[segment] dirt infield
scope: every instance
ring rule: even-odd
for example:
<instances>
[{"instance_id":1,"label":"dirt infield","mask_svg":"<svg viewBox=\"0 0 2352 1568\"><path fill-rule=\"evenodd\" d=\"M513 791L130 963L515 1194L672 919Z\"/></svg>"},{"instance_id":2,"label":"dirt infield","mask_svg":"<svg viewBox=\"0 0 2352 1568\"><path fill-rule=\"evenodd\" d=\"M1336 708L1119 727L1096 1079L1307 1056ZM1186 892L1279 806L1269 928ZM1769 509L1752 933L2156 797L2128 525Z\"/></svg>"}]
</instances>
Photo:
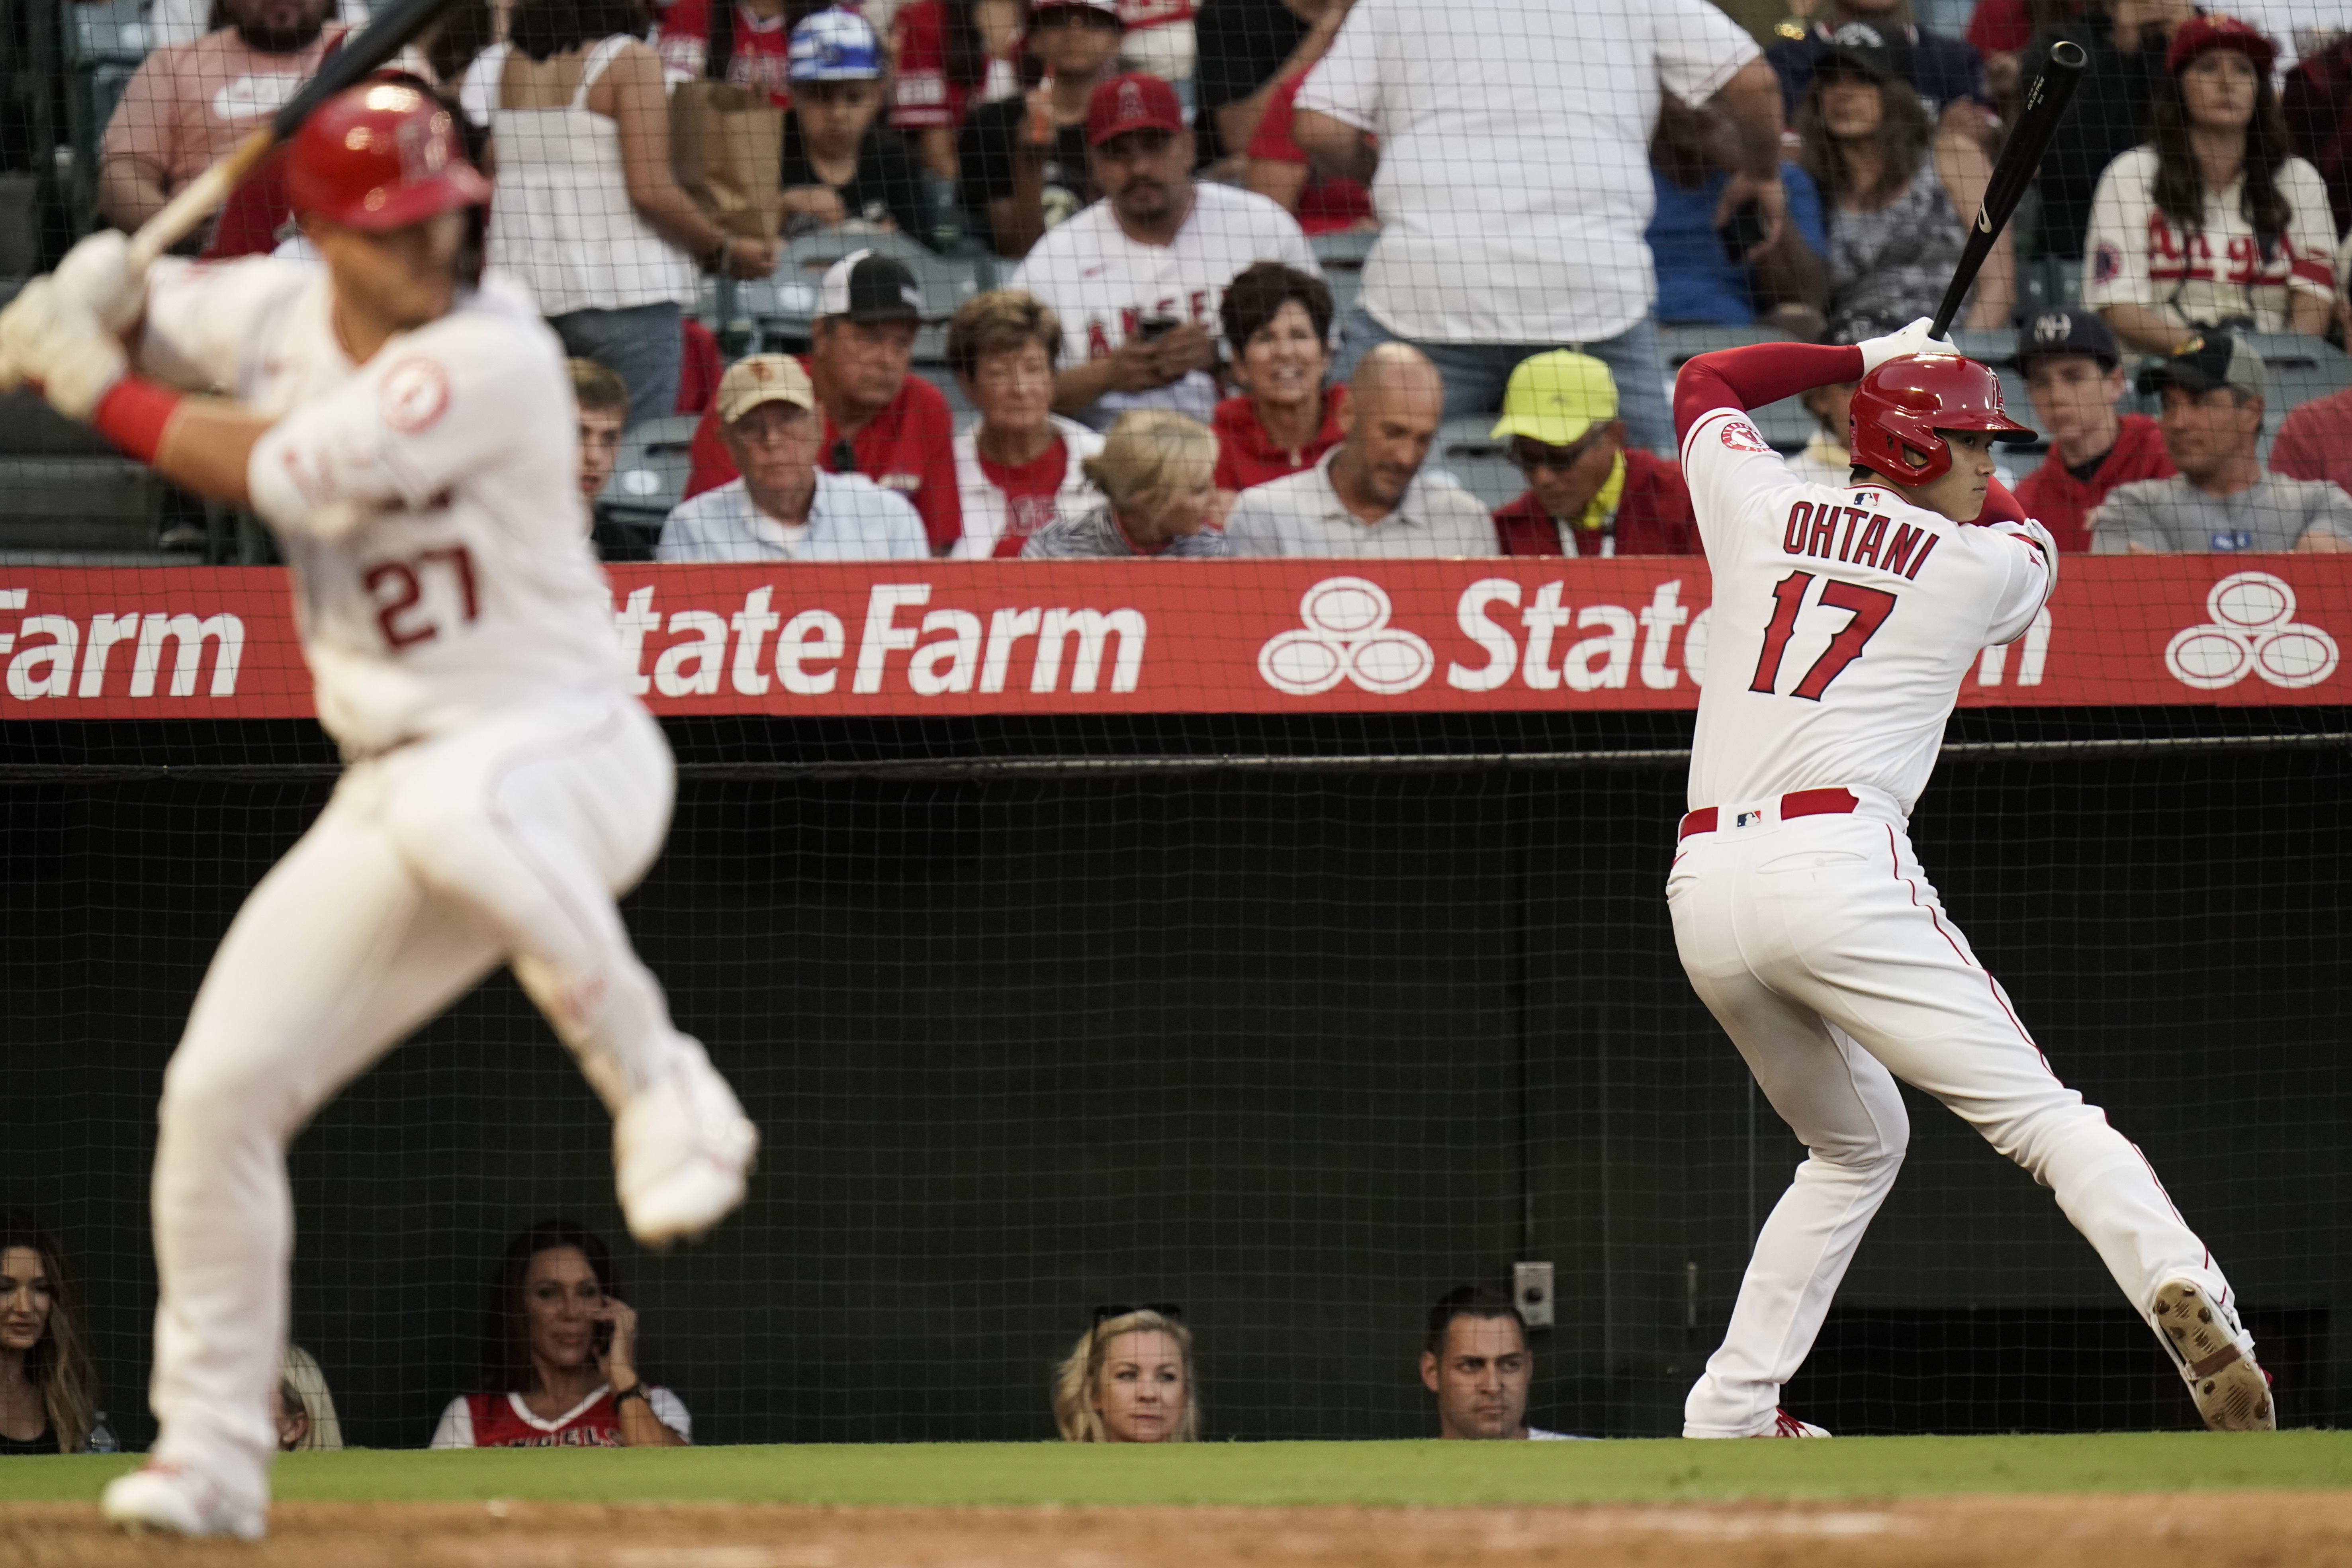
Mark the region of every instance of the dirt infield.
<instances>
[{"instance_id":1,"label":"dirt infield","mask_svg":"<svg viewBox=\"0 0 2352 1568\"><path fill-rule=\"evenodd\" d=\"M274 1510L270 1540L258 1546L124 1537L103 1529L89 1505L28 1504L0 1508L0 1559L18 1568L193 1568L217 1563L249 1568L1202 1568L1214 1564L1402 1568L1601 1563L1649 1568L2075 1568L2168 1560L2217 1568L2352 1563L2352 1491L1957 1498L1873 1503L1464 1509L817 1509L789 1506L285 1503Z\"/></svg>"}]
</instances>

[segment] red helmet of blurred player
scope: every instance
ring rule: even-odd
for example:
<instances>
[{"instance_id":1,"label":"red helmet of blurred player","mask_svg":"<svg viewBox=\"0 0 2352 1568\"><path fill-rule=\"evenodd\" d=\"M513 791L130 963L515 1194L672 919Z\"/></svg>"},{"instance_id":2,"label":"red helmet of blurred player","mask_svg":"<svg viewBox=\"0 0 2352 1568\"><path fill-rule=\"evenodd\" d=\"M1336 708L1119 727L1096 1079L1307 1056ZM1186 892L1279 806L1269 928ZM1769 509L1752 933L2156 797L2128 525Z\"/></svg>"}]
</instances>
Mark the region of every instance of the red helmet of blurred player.
<instances>
[{"instance_id":1,"label":"red helmet of blurred player","mask_svg":"<svg viewBox=\"0 0 2352 1568\"><path fill-rule=\"evenodd\" d=\"M352 227L377 231L402 227L445 212L485 204L490 196L491 185L467 158L448 108L415 86L397 79L365 82L335 96L312 113L299 131L289 152L288 184L292 208L298 216L315 216Z\"/></svg>"},{"instance_id":2,"label":"red helmet of blurred player","mask_svg":"<svg viewBox=\"0 0 2352 1568\"><path fill-rule=\"evenodd\" d=\"M1899 356L1882 364L1864 377L1851 401L1851 460L1901 486L1927 484L1951 469L1952 458L1943 431L1990 432L2032 438L2035 432L2006 416L1999 375L1987 365L1953 353Z\"/></svg>"}]
</instances>

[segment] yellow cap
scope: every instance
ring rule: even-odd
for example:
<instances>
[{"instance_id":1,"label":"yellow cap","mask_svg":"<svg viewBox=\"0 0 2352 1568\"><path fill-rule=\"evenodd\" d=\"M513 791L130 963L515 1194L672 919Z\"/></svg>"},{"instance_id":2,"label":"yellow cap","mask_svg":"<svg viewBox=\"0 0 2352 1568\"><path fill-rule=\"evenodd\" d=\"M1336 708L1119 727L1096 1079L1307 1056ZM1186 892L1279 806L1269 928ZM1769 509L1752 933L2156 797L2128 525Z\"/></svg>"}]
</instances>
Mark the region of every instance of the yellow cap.
<instances>
[{"instance_id":1,"label":"yellow cap","mask_svg":"<svg viewBox=\"0 0 2352 1568\"><path fill-rule=\"evenodd\" d=\"M811 411L817 405L809 376L793 357L781 354L754 354L736 362L726 370L718 386L715 401L720 421L730 426L761 404L781 401Z\"/></svg>"},{"instance_id":2,"label":"yellow cap","mask_svg":"<svg viewBox=\"0 0 2352 1568\"><path fill-rule=\"evenodd\" d=\"M1562 447L1573 444L1596 424L1612 421L1618 415L1618 393L1607 365L1596 358L1567 350L1556 350L1532 356L1517 364L1510 376L1503 402L1502 416L1490 433L1495 439L1520 435L1548 446Z\"/></svg>"}]
</instances>

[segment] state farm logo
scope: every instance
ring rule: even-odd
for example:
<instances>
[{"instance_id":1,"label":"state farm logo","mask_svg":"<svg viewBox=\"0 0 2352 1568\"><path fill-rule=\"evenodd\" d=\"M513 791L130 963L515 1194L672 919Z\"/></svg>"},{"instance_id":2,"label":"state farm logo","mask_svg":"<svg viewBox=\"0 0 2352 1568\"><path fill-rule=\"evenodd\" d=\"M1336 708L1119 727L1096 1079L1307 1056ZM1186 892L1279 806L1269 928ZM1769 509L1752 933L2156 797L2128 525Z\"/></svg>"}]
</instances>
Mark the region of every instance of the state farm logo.
<instances>
[{"instance_id":1,"label":"state farm logo","mask_svg":"<svg viewBox=\"0 0 2352 1568\"><path fill-rule=\"evenodd\" d=\"M2270 574L2246 571L2215 583L2205 602L2212 621L2179 631L2167 646L2164 658L2174 678L2198 690L2218 689L2236 684L2251 673L2274 686L2289 689L2309 688L2328 679L2338 667L2338 647L2333 637L2320 627L2294 622L2296 598L2289 584Z\"/></svg>"},{"instance_id":2,"label":"state farm logo","mask_svg":"<svg viewBox=\"0 0 2352 1568\"><path fill-rule=\"evenodd\" d=\"M1431 645L1413 633L1387 626L1393 607L1385 591L1374 583L1358 577L1336 577L1314 584L1302 598L1299 611L1306 628L1282 632L1264 645L1257 658L1257 669L1267 684L1285 693L1304 698L1329 690L1345 679L1377 695L1395 695L1412 690L1427 679L1436 666Z\"/></svg>"}]
</instances>

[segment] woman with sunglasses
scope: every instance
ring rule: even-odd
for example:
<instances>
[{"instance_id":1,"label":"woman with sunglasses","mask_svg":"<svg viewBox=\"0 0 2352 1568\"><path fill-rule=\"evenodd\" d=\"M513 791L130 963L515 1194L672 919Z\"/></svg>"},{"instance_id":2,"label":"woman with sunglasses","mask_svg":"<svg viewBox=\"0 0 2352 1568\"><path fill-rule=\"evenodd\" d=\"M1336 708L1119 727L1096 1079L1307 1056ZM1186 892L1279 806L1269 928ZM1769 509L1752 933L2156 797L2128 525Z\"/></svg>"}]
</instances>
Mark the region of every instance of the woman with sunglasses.
<instances>
[{"instance_id":1,"label":"woman with sunglasses","mask_svg":"<svg viewBox=\"0 0 2352 1568\"><path fill-rule=\"evenodd\" d=\"M1561 349L1533 356L1515 367L1492 438L1509 442L1507 450L1528 478L1529 489L1493 513L1500 552L1510 556L1696 554L1700 549L1687 489L1675 462L1626 446L1613 378L1602 361Z\"/></svg>"},{"instance_id":2,"label":"woman with sunglasses","mask_svg":"<svg viewBox=\"0 0 2352 1568\"><path fill-rule=\"evenodd\" d=\"M1195 1391L1191 1334L1173 1304L1097 1307L1095 1324L1080 1337L1058 1370L1052 1392L1052 1405L1061 1437L1071 1442L1136 1443L1197 1441L1201 1416Z\"/></svg>"}]
</instances>

